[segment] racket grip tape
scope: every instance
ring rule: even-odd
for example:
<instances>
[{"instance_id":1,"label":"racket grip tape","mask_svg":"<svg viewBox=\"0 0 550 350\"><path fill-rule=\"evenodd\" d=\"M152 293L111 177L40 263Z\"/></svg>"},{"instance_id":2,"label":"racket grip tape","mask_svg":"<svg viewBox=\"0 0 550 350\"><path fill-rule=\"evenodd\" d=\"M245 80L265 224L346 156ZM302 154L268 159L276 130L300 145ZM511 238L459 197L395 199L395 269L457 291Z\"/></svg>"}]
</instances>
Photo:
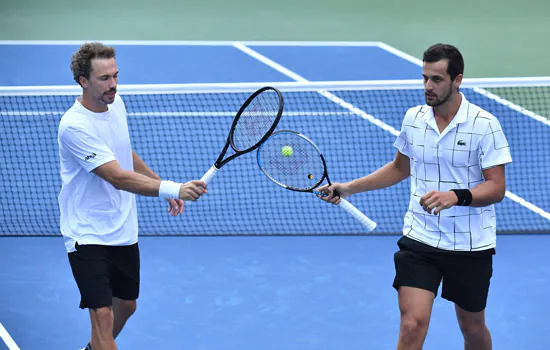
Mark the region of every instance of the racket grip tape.
<instances>
[{"instance_id":1,"label":"racket grip tape","mask_svg":"<svg viewBox=\"0 0 550 350\"><path fill-rule=\"evenodd\" d=\"M351 203L344 199L341 199L339 206L340 206L353 216L365 226L369 232L374 230L375 229L377 224L360 211L354 206Z\"/></svg>"},{"instance_id":2,"label":"racket grip tape","mask_svg":"<svg viewBox=\"0 0 550 350\"><path fill-rule=\"evenodd\" d=\"M205 174L200 180L205 182L208 184L209 182L219 170L216 166L212 166ZM193 201L189 201L185 204L189 206L192 202Z\"/></svg>"},{"instance_id":3,"label":"racket grip tape","mask_svg":"<svg viewBox=\"0 0 550 350\"><path fill-rule=\"evenodd\" d=\"M212 166L207 172L201 179L201 181L203 181L207 183L207 185L210 181L219 170L216 166Z\"/></svg>"}]
</instances>

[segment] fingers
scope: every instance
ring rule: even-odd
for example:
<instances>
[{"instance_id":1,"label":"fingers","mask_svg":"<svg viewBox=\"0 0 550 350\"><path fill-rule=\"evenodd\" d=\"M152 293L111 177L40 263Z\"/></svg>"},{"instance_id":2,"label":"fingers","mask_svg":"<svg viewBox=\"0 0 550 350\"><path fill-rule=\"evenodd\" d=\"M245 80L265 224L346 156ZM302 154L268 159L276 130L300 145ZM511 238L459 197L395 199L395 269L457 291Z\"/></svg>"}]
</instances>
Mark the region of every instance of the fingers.
<instances>
[{"instance_id":1,"label":"fingers","mask_svg":"<svg viewBox=\"0 0 550 350\"><path fill-rule=\"evenodd\" d=\"M185 200L190 200L195 201L201 196L207 192L206 190L207 186L206 182L198 180L192 180L182 185L180 189L180 199Z\"/></svg>"},{"instance_id":2,"label":"fingers","mask_svg":"<svg viewBox=\"0 0 550 350\"><path fill-rule=\"evenodd\" d=\"M326 184L322 186L317 189L317 191L322 192L327 192L328 188L329 190L329 186L330 185Z\"/></svg>"},{"instance_id":3,"label":"fingers","mask_svg":"<svg viewBox=\"0 0 550 350\"><path fill-rule=\"evenodd\" d=\"M184 201L180 199L167 199L168 203L169 201L169 206L168 211L171 217L172 216L176 216L182 214L184 209Z\"/></svg>"},{"instance_id":4,"label":"fingers","mask_svg":"<svg viewBox=\"0 0 550 350\"><path fill-rule=\"evenodd\" d=\"M425 209L428 213L432 213L433 209L437 209L435 210L438 212L444 208L441 208L442 204L439 200L434 200L436 201L431 201L430 204L426 205ZM436 213L436 212L434 212L434 216ZM437 210L438 209L440 210Z\"/></svg>"},{"instance_id":5,"label":"fingers","mask_svg":"<svg viewBox=\"0 0 550 350\"><path fill-rule=\"evenodd\" d=\"M169 203L168 212L171 216L176 216L182 213L184 209L184 203L182 200L170 199L166 199Z\"/></svg>"},{"instance_id":6,"label":"fingers","mask_svg":"<svg viewBox=\"0 0 550 350\"><path fill-rule=\"evenodd\" d=\"M433 212L434 215L438 215L443 209L447 209L448 208L443 206L439 205L441 206L437 206L435 210Z\"/></svg>"},{"instance_id":7,"label":"fingers","mask_svg":"<svg viewBox=\"0 0 550 350\"><path fill-rule=\"evenodd\" d=\"M318 188L316 193L318 197L327 202L334 204L339 204L341 199L336 189L337 186L335 184L331 185L326 184Z\"/></svg>"},{"instance_id":8,"label":"fingers","mask_svg":"<svg viewBox=\"0 0 550 350\"><path fill-rule=\"evenodd\" d=\"M179 213L177 214L182 214L184 210L184 205L185 207L184 201L180 199L176 200L176 202L177 202L180 209L179 208Z\"/></svg>"},{"instance_id":9,"label":"fingers","mask_svg":"<svg viewBox=\"0 0 550 350\"><path fill-rule=\"evenodd\" d=\"M168 201L169 205L168 209L168 213L172 216L174 216L173 214L174 206L178 206L177 205L174 199L167 198L166 200Z\"/></svg>"},{"instance_id":10,"label":"fingers","mask_svg":"<svg viewBox=\"0 0 550 350\"><path fill-rule=\"evenodd\" d=\"M424 210L429 213L431 214L433 209L436 208L438 208L441 204L441 203L438 199L433 197L430 197L426 199L421 204Z\"/></svg>"},{"instance_id":11,"label":"fingers","mask_svg":"<svg viewBox=\"0 0 550 350\"><path fill-rule=\"evenodd\" d=\"M436 192L437 191L433 190L428 192L422 196L419 202L421 206L424 206L428 204L425 202L430 200L430 199Z\"/></svg>"},{"instance_id":12,"label":"fingers","mask_svg":"<svg viewBox=\"0 0 550 350\"><path fill-rule=\"evenodd\" d=\"M431 213L432 208L433 209L437 202L437 191L433 190L428 192L421 197L419 202L421 206L422 206L424 211Z\"/></svg>"},{"instance_id":13,"label":"fingers","mask_svg":"<svg viewBox=\"0 0 550 350\"><path fill-rule=\"evenodd\" d=\"M207 186L207 183L203 181L199 180L193 180L187 183L191 183L196 186L206 190Z\"/></svg>"},{"instance_id":14,"label":"fingers","mask_svg":"<svg viewBox=\"0 0 550 350\"><path fill-rule=\"evenodd\" d=\"M425 211L431 214L438 215L442 210L447 209L453 206L456 201L453 201L456 197L453 192L448 192L430 191L421 197L419 202Z\"/></svg>"}]
</instances>

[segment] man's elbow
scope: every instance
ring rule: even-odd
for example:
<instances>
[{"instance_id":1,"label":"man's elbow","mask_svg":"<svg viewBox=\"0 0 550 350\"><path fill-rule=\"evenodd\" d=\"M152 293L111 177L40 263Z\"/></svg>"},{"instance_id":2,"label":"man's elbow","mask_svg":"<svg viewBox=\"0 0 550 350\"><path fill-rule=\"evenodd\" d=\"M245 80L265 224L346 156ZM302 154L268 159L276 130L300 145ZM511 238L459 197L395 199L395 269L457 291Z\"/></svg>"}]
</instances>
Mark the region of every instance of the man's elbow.
<instances>
[{"instance_id":1,"label":"man's elbow","mask_svg":"<svg viewBox=\"0 0 550 350\"><path fill-rule=\"evenodd\" d=\"M97 168L93 171L94 173L105 181L109 183L118 190L122 190L127 179L126 172L122 169L114 167L109 164L108 165L104 165Z\"/></svg>"},{"instance_id":2,"label":"man's elbow","mask_svg":"<svg viewBox=\"0 0 550 350\"><path fill-rule=\"evenodd\" d=\"M504 185L499 191L496 200L497 203L502 201L505 197L506 193L506 188Z\"/></svg>"}]
</instances>

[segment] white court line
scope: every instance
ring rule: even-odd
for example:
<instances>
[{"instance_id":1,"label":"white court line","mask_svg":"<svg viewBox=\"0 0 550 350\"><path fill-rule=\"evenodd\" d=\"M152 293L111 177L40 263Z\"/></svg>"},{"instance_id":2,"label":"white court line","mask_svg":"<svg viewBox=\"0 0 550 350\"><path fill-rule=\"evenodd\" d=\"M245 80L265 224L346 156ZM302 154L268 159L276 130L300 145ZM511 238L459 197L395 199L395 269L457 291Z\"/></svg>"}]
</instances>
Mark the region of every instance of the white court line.
<instances>
[{"instance_id":1,"label":"white court line","mask_svg":"<svg viewBox=\"0 0 550 350\"><path fill-rule=\"evenodd\" d=\"M238 43L248 46L301 46L324 47L378 47L380 43L379 42L363 41L242 41Z\"/></svg>"},{"instance_id":2,"label":"white court line","mask_svg":"<svg viewBox=\"0 0 550 350\"><path fill-rule=\"evenodd\" d=\"M237 42L233 41L186 41L164 40L155 41L147 40L57 40L0 40L0 45L80 45L86 42L101 42L107 45L118 45L123 46L127 45L144 46L232 46ZM367 41L243 41L239 42L249 46L326 46L324 47L337 46L366 47L378 47L380 43Z\"/></svg>"},{"instance_id":3,"label":"white court line","mask_svg":"<svg viewBox=\"0 0 550 350\"><path fill-rule=\"evenodd\" d=\"M270 67L287 76L295 80L296 81L305 83L309 81L303 77L268 58L254 50L249 48L242 43L235 43L233 46L238 49L250 56L256 59Z\"/></svg>"},{"instance_id":4,"label":"white court line","mask_svg":"<svg viewBox=\"0 0 550 350\"><path fill-rule=\"evenodd\" d=\"M486 90L478 87L472 89L478 93L501 104L522 114L532 118L550 127L550 120L518 105Z\"/></svg>"},{"instance_id":5,"label":"white court line","mask_svg":"<svg viewBox=\"0 0 550 350\"><path fill-rule=\"evenodd\" d=\"M21 350L9 334L2 324L0 322L0 337L4 342L7 346L9 350Z\"/></svg>"},{"instance_id":6,"label":"white court line","mask_svg":"<svg viewBox=\"0 0 550 350\"><path fill-rule=\"evenodd\" d=\"M395 48L384 43L380 42L378 45L378 47L395 55L399 57L417 65L422 66L423 62L423 61L415 57Z\"/></svg>"},{"instance_id":7,"label":"white court line","mask_svg":"<svg viewBox=\"0 0 550 350\"><path fill-rule=\"evenodd\" d=\"M396 129L362 110L343 100L337 96L329 92L321 90L317 92L338 105L363 118L387 131L388 131L395 135L400 134ZM272 60L251 49L240 43L236 43L234 46L245 53L257 59L261 62L297 81L307 83L309 80L286 68Z\"/></svg>"},{"instance_id":8,"label":"white court line","mask_svg":"<svg viewBox=\"0 0 550 350\"><path fill-rule=\"evenodd\" d=\"M531 118L548 126L550 126L550 120L533 112L510 101L505 99L482 88L476 87L474 91L482 95L522 114ZM423 61L408 54L384 43L379 43L379 47L395 55L419 66L423 66Z\"/></svg>"},{"instance_id":9,"label":"white court line","mask_svg":"<svg viewBox=\"0 0 550 350\"><path fill-rule=\"evenodd\" d=\"M546 212L542 209L536 206L511 192L507 191L506 192L506 196L513 200L514 201L540 215L548 220L550 220L550 213Z\"/></svg>"},{"instance_id":10,"label":"white court line","mask_svg":"<svg viewBox=\"0 0 550 350\"><path fill-rule=\"evenodd\" d=\"M394 128L371 115L347 102L327 91L319 91L319 93L337 104L389 132L396 136L400 133ZM265 64L295 80L302 82L308 82L308 80L292 71L240 43L236 43L235 47L255 58ZM550 214L542 209L520 197L509 191L506 191L506 196L513 201L549 220L550 220ZM409 55L389 46L386 44L380 42L380 47L393 53L405 59L418 64L419 60Z\"/></svg>"}]
</instances>

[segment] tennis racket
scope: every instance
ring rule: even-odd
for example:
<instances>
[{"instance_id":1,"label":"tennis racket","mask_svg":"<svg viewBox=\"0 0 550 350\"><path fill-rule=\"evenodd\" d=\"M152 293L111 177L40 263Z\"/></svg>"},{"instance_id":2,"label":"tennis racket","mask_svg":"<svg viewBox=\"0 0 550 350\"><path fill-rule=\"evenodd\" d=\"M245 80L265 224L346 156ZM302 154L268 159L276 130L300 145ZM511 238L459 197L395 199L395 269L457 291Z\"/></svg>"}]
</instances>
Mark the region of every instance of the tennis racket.
<instances>
[{"instance_id":1,"label":"tennis racket","mask_svg":"<svg viewBox=\"0 0 550 350\"><path fill-rule=\"evenodd\" d=\"M284 100L282 95L278 89L271 87L263 87L255 92L246 100L237 113L234 119L225 144L219 156L213 166L204 175L201 180L208 183L222 167L232 160L242 155L250 152L254 150L271 135L280 120L284 106ZM230 146L234 150L233 154L224 159Z\"/></svg>"},{"instance_id":2,"label":"tennis racket","mask_svg":"<svg viewBox=\"0 0 550 350\"><path fill-rule=\"evenodd\" d=\"M294 131L288 130L281 130L273 133L258 149L257 154L257 161L260 168L267 177L275 183L289 190L301 192L309 192L322 195L324 194L314 190L326 179L329 185L331 184L328 174L325 160L319 148L306 136ZM341 199L339 205L363 224L369 232L375 229L376 223L370 219L345 199Z\"/></svg>"}]
</instances>

